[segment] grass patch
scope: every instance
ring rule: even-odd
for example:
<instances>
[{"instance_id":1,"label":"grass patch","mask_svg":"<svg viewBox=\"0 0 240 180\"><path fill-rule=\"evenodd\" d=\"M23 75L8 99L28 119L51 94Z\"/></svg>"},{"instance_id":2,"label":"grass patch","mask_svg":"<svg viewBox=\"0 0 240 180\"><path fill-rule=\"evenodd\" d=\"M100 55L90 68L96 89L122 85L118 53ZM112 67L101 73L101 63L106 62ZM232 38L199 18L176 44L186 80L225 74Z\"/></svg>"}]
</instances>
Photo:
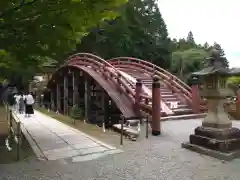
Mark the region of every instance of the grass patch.
<instances>
[{"instance_id":1,"label":"grass patch","mask_svg":"<svg viewBox=\"0 0 240 180\"><path fill-rule=\"evenodd\" d=\"M10 151L9 152L5 146L0 146L0 164L8 164L17 162L17 148L16 143L10 143L12 150ZM29 157L33 157L34 155L34 153L31 148L28 142L25 138L23 138L20 150L20 157L19 161L21 161L25 160Z\"/></svg>"},{"instance_id":2,"label":"grass patch","mask_svg":"<svg viewBox=\"0 0 240 180\"><path fill-rule=\"evenodd\" d=\"M4 106L0 106L0 136L3 136L8 134L8 124L6 116L7 116L5 107Z\"/></svg>"},{"instance_id":3,"label":"grass patch","mask_svg":"<svg viewBox=\"0 0 240 180\"><path fill-rule=\"evenodd\" d=\"M9 164L17 161L17 152L16 143L10 143L10 145L12 149L12 151L8 151L5 145L5 140L8 136L9 132L9 128L8 123L6 116L7 116L6 110L4 106L0 106L0 164ZM28 142L23 137L23 139L20 151L20 160L23 160L30 156L31 156L34 154Z\"/></svg>"},{"instance_id":4,"label":"grass patch","mask_svg":"<svg viewBox=\"0 0 240 180\"><path fill-rule=\"evenodd\" d=\"M76 120L75 123L75 125L73 119L68 116L65 116L61 114L55 114L57 113L50 111L49 113L47 109L38 107L38 108L35 109L63 123L81 131L95 138L107 143L111 144L115 146L118 146L120 141L120 136L118 133L111 131L106 130L106 132L104 132L103 133L102 128L96 126L96 125L86 123L85 124L83 120Z\"/></svg>"}]
</instances>

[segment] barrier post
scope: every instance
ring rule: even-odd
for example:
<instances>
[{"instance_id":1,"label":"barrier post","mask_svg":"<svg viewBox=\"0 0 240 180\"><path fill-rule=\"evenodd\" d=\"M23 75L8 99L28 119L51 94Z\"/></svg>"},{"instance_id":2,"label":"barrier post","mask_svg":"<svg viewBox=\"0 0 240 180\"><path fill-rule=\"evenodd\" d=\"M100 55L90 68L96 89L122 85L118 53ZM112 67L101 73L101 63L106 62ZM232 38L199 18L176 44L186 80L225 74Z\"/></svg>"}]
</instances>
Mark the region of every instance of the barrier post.
<instances>
[{"instance_id":1,"label":"barrier post","mask_svg":"<svg viewBox=\"0 0 240 180\"><path fill-rule=\"evenodd\" d=\"M20 157L20 147L21 141L20 143L21 139L20 141L21 131L20 127L21 128L20 126L20 122L17 122L17 130L16 134L17 142L16 140L17 146L17 161L19 161Z\"/></svg>"},{"instance_id":2,"label":"barrier post","mask_svg":"<svg viewBox=\"0 0 240 180\"><path fill-rule=\"evenodd\" d=\"M123 128L124 120L124 116L122 114L121 119L121 130L120 141L120 145L123 145Z\"/></svg>"},{"instance_id":3,"label":"barrier post","mask_svg":"<svg viewBox=\"0 0 240 180\"><path fill-rule=\"evenodd\" d=\"M149 123L149 115L147 115L146 118L146 138L148 138L148 134L150 133L148 131L149 127L148 129Z\"/></svg>"}]
</instances>

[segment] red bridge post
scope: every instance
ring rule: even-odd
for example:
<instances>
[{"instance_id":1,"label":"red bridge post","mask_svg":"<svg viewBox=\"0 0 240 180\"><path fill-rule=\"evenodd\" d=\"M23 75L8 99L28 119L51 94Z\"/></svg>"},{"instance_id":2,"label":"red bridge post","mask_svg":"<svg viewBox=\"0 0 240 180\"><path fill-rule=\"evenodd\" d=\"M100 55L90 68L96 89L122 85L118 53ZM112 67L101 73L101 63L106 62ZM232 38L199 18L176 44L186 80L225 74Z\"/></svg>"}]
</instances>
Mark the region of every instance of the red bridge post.
<instances>
[{"instance_id":1,"label":"red bridge post","mask_svg":"<svg viewBox=\"0 0 240 180\"><path fill-rule=\"evenodd\" d=\"M79 75L75 72L74 71L72 77L73 91L73 106L78 106L79 102L78 104L79 100L79 93L78 89Z\"/></svg>"},{"instance_id":2,"label":"red bridge post","mask_svg":"<svg viewBox=\"0 0 240 180\"><path fill-rule=\"evenodd\" d=\"M140 112L140 105L141 97L142 87L142 83L140 79L137 79L135 93L135 103L134 107L135 106L134 108L136 112L136 113L139 117L141 115Z\"/></svg>"},{"instance_id":3,"label":"red bridge post","mask_svg":"<svg viewBox=\"0 0 240 180\"><path fill-rule=\"evenodd\" d=\"M200 103L199 90L199 86L197 81L199 80L197 78L193 78L192 81L191 92L192 96L193 108L194 113L199 113L200 111Z\"/></svg>"},{"instance_id":4,"label":"red bridge post","mask_svg":"<svg viewBox=\"0 0 240 180\"><path fill-rule=\"evenodd\" d=\"M64 82L64 102L63 100L64 104L64 112L63 110L64 114L64 115L68 115L68 76L66 75L64 75L64 80L63 78Z\"/></svg>"},{"instance_id":5,"label":"red bridge post","mask_svg":"<svg viewBox=\"0 0 240 180\"><path fill-rule=\"evenodd\" d=\"M57 112L61 112L61 104L60 100L61 102L60 98L61 100L60 86L59 82L60 81L56 82L56 87L57 85L56 90L56 97L57 95L56 102L57 100L56 104L57 104L56 110Z\"/></svg>"},{"instance_id":6,"label":"red bridge post","mask_svg":"<svg viewBox=\"0 0 240 180\"><path fill-rule=\"evenodd\" d=\"M153 77L152 90L152 135L157 136L161 134L160 124L161 116L161 103L160 80L158 76L154 75Z\"/></svg>"}]
</instances>

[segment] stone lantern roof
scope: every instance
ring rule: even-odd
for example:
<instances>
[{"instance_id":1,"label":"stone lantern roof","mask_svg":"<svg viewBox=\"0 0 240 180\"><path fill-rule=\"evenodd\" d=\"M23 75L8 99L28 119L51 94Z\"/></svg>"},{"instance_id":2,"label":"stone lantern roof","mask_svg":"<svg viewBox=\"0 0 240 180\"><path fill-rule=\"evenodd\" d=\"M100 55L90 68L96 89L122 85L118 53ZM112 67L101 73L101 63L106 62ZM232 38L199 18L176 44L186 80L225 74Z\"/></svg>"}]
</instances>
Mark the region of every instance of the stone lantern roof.
<instances>
[{"instance_id":1,"label":"stone lantern roof","mask_svg":"<svg viewBox=\"0 0 240 180\"><path fill-rule=\"evenodd\" d=\"M192 73L193 76L204 76L213 75L215 74L228 76L232 75L232 73L230 69L225 66L224 62L224 58L220 56L220 52L214 49L215 50L212 50L211 55L210 57L205 59L205 68L197 72Z\"/></svg>"}]
</instances>

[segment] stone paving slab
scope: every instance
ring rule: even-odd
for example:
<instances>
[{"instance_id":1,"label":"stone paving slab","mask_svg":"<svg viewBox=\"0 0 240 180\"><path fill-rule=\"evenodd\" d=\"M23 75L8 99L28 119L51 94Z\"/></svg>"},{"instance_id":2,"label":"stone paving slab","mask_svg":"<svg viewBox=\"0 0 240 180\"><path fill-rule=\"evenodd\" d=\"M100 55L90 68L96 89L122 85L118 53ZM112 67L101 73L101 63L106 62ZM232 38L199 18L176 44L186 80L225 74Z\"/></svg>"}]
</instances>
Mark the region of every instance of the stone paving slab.
<instances>
[{"instance_id":1,"label":"stone paving slab","mask_svg":"<svg viewBox=\"0 0 240 180\"><path fill-rule=\"evenodd\" d=\"M82 143L74 145L71 146L75 148L76 149L78 149L87 148L100 146L98 145L100 144L93 142L89 143Z\"/></svg>"},{"instance_id":2,"label":"stone paving slab","mask_svg":"<svg viewBox=\"0 0 240 180\"><path fill-rule=\"evenodd\" d=\"M114 149L114 150L107 151L91 154L90 154L83 156L77 156L72 158L72 162L76 163L77 162L81 162L88 161L100 158L108 155L121 153L122 151L118 149Z\"/></svg>"},{"instance_id":3,"label":"stone paving slab","mask_svg":"<svg viewBox=\"0 0 240 180\"><path fill-rule=\"evenodd\" d=\"M101 146L96 146L98 147L93 147L80 149L78 150L80 153L80 155L86 155L96 153L107 151L108 149Z\"/></svg>"},{"instance_id":4,"label":"stone paving slab","mask_svg":"<svg viewBox=\"0 0 240 180\"><path fill-rule=\"evenodd\" d=\"M108 154L114 154L113 152L119 153L123 151L118 149L117 149L102 142L81 132L58 121L35 110L35 114L30 117L26 117L21 114L14 115L19 118L22 124L22 127L25 129L24 134L28 136L28 141L31 141L30 145L31 145L34 151L38 158L41 157L41 159L52 160L64 159L69 158L74 158L74 162L75 161L85 161L95 159L104 156ZM75 159L74 157L79 157Z\"/></svg>"}]
</instances>

